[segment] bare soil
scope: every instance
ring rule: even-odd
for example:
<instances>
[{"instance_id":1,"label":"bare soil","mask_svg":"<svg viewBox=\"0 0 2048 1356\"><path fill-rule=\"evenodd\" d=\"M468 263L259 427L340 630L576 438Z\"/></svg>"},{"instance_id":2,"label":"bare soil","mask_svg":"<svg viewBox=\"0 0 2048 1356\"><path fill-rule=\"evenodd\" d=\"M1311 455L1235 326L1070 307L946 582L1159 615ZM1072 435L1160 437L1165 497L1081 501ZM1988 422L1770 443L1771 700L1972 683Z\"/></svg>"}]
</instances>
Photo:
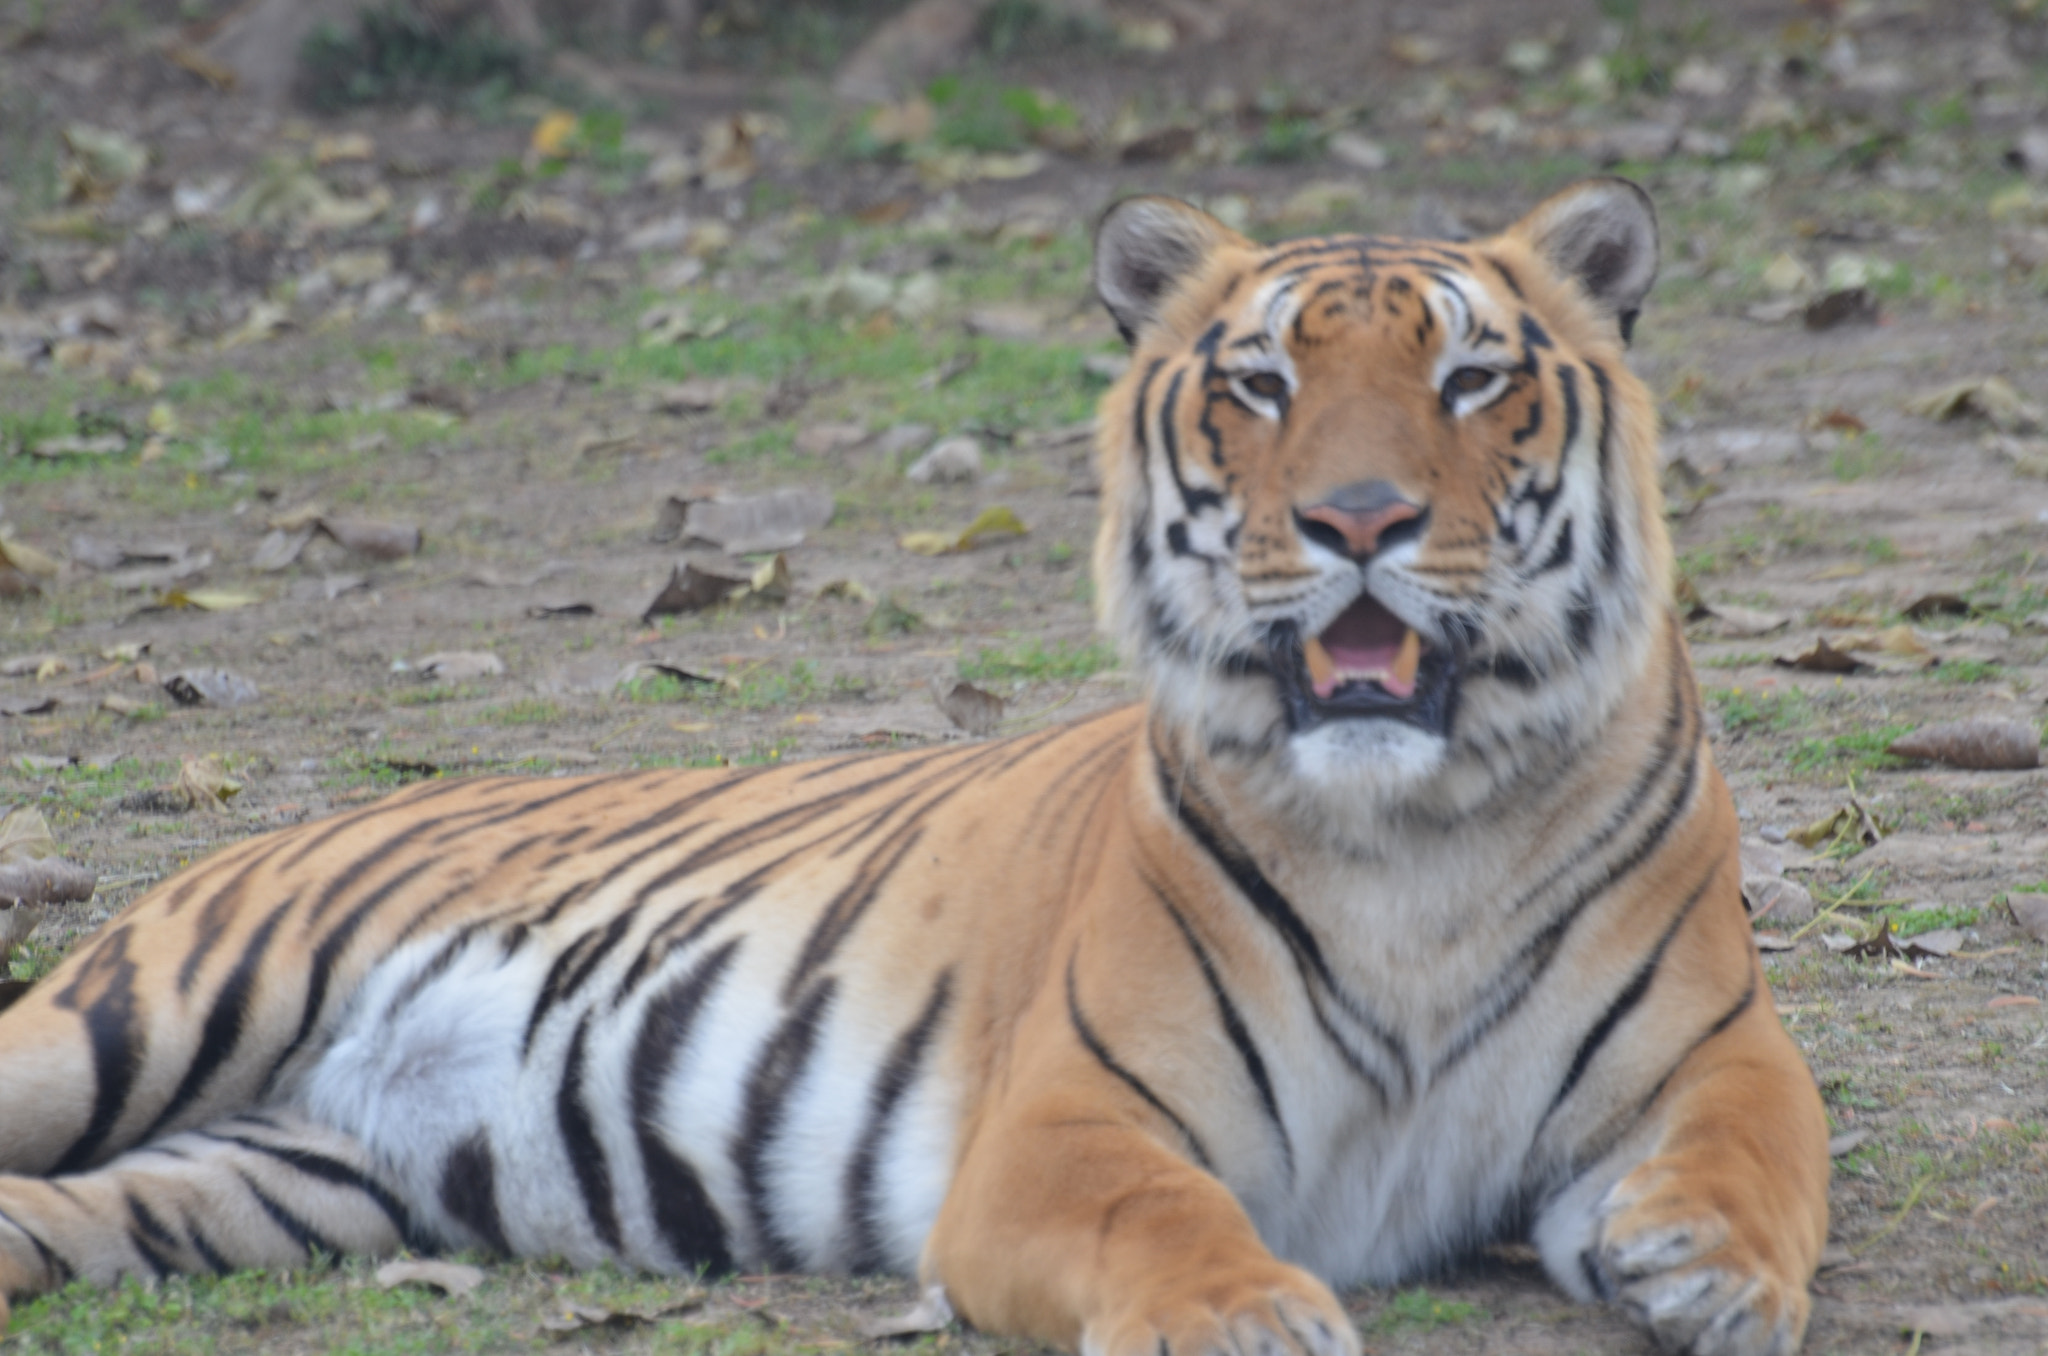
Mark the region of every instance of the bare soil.
<instances>
[{"instance_id":1,"label":"bare soil","mask_svg":"<svg viewBox=\"0 0 2048 1356\"><path fill-rule=\"evenodd\" d=\"M61 660L0 681L1 801L38 803L70 854L102 873L93 902L56 911L15 964L25 978L178 866L241 836L326 813L417 777L739 762L965 737L933 699L966 673L1007 701L1005 733L1131 699L1132 684L1090 648L1091 481L1074 435L1117 348L1085 289L1086 222L1123 192L1176 191L1271 237L1313 229L1480 230L1506 223L1550 189L1617 162L1659 200L1667 266L1637 333L1636 364L1665 404L1678 550L1695 597L1694 653L1746 831L1833 912L1814 926L1762 918L1778 1007L1814 1067L1841 1136L1827 1260L1808 1351L2048 1351L2048 951L2005 902L2048 887L2048 771L1972 772L1882 757L1887 732L1972 716L2042 725L2048 689L2048 485L2040 429L1914 414L1910 396L1991 375L2048 404L2048 189L2014 149L2048 117L2048 18L2029 2L1670 5L1227 3L1127 7L1175 45L1155 53L1108 40L971 66L972 80L1058 93L1080 126L1032 171L848 153L852 121L799 59L677 77L630 66L593 101L623 111L628 142L538 173L529 149L545 100L312 115L259 108L166 58L207 5L0 2L0 533L60 563L29 595L0 600L0 657ZM138 1310L108 1328L129 1350L215 1347L437 1349L545 1343L541 1317L577 1283L531 1266L501 1266L478 1295L368 1321L348 1307L366 1277L357 1265L241 1319L234 1296ZM1521 1249L1505 1248L1417 1291L1353 1297L1371 1351L1641 1352L1649 1345L1621 1315L1565 1302ZM652 539L663 500L703 485L742 495L790 483L832 489L838 513L788 554L787 596L678 617L642 618L684 550ZM705 1328L647 1327L587 1342L830 1348L913 1295L907 1285L753 1278L714 1289ZM179 208L180 190L246 191L272 164L303 163L337 196L391 195L372 222L334 231ZM418 554L377 561L318 537L283 571L252 563L274 520L306 506L424 529ZM739 183L650 183L649 159L745 112L776 114ZM86 203L64 201L62 131L75 122L124 131L152 153L143 173ZM885 435L911 420L983 441L985 472L971 484L911 486ZM1779 665L1815 641L1903 626L1919 649L1840 674ZM1838 954L1884 915L1961 930L1947 957ZM959 529L992 504L1011 507L1031 531L934 558L901 549L904 532ZM137 550L165 541L212 561L180 580L91 568L84 537ZM152 793L210 754L242 785L223 810L164 814ZM22 1310L9 1347L92 1345L77 1297ZM233 670L262 692L247 706L178 706L160 680L197 667ZM1877 321L1810 331L1798 309L1833 284L1870 287ZM1878 843L1783 844L1852 797L1876 816ZM491 651L505 673L434 684L418 665L441 651ZM652 349L641 328L661 304L729 327ZM712 410L663 412L671 383L700 374L740 379ZM896 309L830 299L854 266L895 288ZM364 250L407 284L379 310L375 282L333 281ZM32 456L52 436L120 432L116 453ZM731 235L635 247L634 232L676 218ZM1782 629L1746 636L1714 604L1782 615ZM1376 142L1387 166L1345 164L1335 132ZM173 606L179 590L250 595L229 611ZM715 680L616 683L643 661ZM368 159L316 157L341 132L369 138ZM1960 611L1907 617L1927 594L1955 594ZM920 275L938 279L935 305L900 303ZM1002 1342L955 1333L924 1342L996 1350ZM1573 78L1595 56L1617 86Z\"/></svg>"}]
</instances>

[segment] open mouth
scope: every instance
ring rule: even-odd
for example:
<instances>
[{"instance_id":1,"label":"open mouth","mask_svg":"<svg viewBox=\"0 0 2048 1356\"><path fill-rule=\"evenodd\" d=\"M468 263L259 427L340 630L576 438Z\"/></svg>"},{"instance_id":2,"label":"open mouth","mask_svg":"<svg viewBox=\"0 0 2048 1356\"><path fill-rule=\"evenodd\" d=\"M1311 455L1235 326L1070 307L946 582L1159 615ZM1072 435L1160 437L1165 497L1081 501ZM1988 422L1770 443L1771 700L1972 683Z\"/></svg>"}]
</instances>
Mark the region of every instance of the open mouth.
<instances>
[{"instance_id":1,"label":"open mouth","mask_svg":"<svg viewBox=\"0 0 2048 1356\"><path fill-rule=\"evenodd\" d=\"M1299 734L1327 721L1347 719L1394 719L1438 735L1448 735L1457 699L1457 667L1448 651L1431 645L1367 592L1355 601L1318 635L1303 638L1294 622L1275 623L1268 636L1273 665L1292 730Z\"/></svg>"}]
</instances>

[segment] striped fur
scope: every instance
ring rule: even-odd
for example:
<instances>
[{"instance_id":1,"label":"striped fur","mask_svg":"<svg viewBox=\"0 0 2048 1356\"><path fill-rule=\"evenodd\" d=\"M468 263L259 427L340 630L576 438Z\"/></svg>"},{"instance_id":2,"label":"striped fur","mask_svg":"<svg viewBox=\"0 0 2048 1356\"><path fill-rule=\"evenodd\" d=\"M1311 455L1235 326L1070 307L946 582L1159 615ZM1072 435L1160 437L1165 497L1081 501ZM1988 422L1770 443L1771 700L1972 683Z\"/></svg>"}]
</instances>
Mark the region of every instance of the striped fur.
<instances>
[{"instance_id":1,"label":"striped fur","mask_svg":"<svg viewBox=\"0 0 2048 1356\"><path fill-rule=\"evenodd\" d=\"M152 891L0 1019L0 1296L89 1279L298 1264L317 1252L469 1247L677 1272L742 1268L918 1271L973 1322L1120 1356L1236 1349L1348 1356L1359 1343L1328 1285L1402 1280L1492 1239L1531 1237L1566 1291L1628 1304L1668 1346L1701 1352L1790 1352L1825 1231L1825 1123L1810 1078L1773 1015L1739 900L1735 815L1710 755L1669 589L1650 400L1620 356L1655 234L1633 188L1601 180L1561 194L1501 238L1469 245L1342 237L1259 248L1184 205L1139 199L1104 222L1097 285L1134 344L1134 366L1103 406L1104 520L1096 559L1106 620L1149 685L1145 705L1010 740L766 769L428 783L356 812L236 844Z\"/></svg>"}]
</instances>

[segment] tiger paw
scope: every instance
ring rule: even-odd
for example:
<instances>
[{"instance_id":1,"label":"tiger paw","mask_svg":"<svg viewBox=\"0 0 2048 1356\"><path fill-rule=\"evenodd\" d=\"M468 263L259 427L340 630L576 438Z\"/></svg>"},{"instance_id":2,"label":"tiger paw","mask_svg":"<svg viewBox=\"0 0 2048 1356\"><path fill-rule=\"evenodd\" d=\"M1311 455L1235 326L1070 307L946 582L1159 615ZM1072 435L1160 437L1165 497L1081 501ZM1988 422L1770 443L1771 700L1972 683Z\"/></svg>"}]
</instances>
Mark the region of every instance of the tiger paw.
<instances>
[{"instance_id":1,"label":"tiger paw","mask_svg":"<svg viewBox=\"0 0 2048 1356\"><path fill-rule=\"evenodd\" d=\"M1086 1326L1081 1343L1082 1356L1358 1356L1360 1344L1354 1325L1328 1288L1306 1272L1270 1261L1257 1268L1175 1282L1147 1294L1143 1302Z\"/></svg>"},{"instance_id":2,"label":"tiger paw","mask_svg":"<svg viewBox=\"0 0 2048 1356\"><path fill-rule=\"evenodd\" d=\"M1804 1275L1790 1275L1757 1237L1744 1237L1723 1210L1687 1188L1681 1175L1648 1164L1617 1183L1604 1202L1598 1243L1581 1258L1590 1280L1602 1296L1619 1302L1645 1324L1663 1349L1695 1356L1789 1356L1799 1348L1810 1308Z\"/></svg>"}]
</instances>

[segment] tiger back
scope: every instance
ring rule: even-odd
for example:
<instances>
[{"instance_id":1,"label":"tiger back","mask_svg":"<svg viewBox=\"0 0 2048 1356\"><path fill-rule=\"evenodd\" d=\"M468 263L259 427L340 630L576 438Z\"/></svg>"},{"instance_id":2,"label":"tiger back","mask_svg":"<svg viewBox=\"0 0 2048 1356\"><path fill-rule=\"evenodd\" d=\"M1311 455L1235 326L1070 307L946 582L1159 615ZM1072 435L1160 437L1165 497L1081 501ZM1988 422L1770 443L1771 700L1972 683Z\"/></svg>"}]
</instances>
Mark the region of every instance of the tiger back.
<instances>
[{"instance_id":1,"label":"tiger back","mask_svg":"<svg viewBox=\"0 0 2048 1356\"><path fill-rule=\"evenodd\" d=\"M1341 236L1258 246L1184 203L1142 197L1113 208L1097 234L1096 288L1134 350L1099 419L1104 508L1095 561L1104 621L1146 686L1142 706L1008 740L768 769L430 783L360 811L240 843L152 890L0 1020L0 1291L305 1261L309 1253L465 1247L658 1269L915 1270L973 1322L1119 1356L1225 1348L1349 1356L1359 1340L1329 1286L1404 1280L1488 1241L1528 1237L1567 1292L1624 1303L1674 1349L1784 1353L1798 1346L1826 1224L1825 1120L1810 1077L1774 1016L1740 902L1734 809L1712 762L1670 588L1651 403L1622 350L1655 271L1655 218L1632 184L1597 179L1563 192L1497 238L1467 244Z\"/></svg>"}]
</instances>

